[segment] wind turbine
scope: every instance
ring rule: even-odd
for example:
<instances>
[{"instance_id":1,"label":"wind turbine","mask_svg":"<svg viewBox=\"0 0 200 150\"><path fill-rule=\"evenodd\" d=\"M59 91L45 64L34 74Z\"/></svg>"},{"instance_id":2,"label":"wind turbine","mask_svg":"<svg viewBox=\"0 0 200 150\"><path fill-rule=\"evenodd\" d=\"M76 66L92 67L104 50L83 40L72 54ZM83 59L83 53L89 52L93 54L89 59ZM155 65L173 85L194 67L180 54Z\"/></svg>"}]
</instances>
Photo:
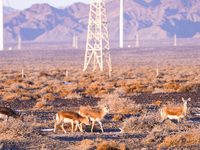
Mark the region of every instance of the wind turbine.
<instances>
[{"instance_id":1,"label":"wind turbine","mask_svg":"<svg viewBox=\"0 0 200 150\"><path fill-rule=\"evenodd\" d=\"M120 0L120 48L123 48L123 42L124 44L123 37L123 0Z\"/></svg>"},{"instance_id":2,"label":"wind turbine","mask_svg":"<svg viewBox=\"0 0 200 150\"><path fill-rule=\"evenodd\" d=\"M0 5L0 50L3 50L3 0L1 0Z\"/></svg>"}]
</instances>

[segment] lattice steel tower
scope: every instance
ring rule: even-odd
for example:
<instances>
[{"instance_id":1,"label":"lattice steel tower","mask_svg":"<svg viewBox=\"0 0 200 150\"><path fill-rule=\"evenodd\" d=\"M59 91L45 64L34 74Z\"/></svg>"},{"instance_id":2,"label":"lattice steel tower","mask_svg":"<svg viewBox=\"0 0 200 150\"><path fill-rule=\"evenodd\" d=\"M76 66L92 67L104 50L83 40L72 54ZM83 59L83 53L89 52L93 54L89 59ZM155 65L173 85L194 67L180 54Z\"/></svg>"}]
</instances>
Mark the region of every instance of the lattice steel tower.
<instances>
[{"instance_id":1,"label":"lattice steel tower","mask_svg":"<svg viewBox=\"0 0 200 150\"><path fill-rule=\"evenodd\" d=\"M101 71L103 71L103 60L104 58L109 68L110 73L111 71L111 64L110 51L110 47L108 35L107 18L106 13L105 0L91 0L89 17L88 30L86 47L85 60L84 67L84 71L86 70L89 65L90 62L93 58L93 70L96 70L97 66L99 66Z\"/></svg>"}]
</instances>

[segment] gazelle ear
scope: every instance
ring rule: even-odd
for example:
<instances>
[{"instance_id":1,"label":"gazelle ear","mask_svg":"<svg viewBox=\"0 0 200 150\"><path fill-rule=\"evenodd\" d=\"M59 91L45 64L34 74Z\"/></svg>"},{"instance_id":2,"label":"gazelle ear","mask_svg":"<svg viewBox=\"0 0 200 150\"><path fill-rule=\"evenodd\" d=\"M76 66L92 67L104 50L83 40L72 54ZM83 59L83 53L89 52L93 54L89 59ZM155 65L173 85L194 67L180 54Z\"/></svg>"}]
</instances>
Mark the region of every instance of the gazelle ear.
<instances>
[{"instance_id":1,"label":"gazelle ear","mask_svg":"<svg viewBox=\"0 0 200 150\"><path fill-rule=\"evenodd\" d=\"M188 98L188 101L191 101L191 98Z\"/></svg>"},{"instance_id":2,"label":"gazelle ear","mask_svg":"<svg viewBox=\"0 0 200 150\"><path fill-rule=\"evenodd\" d=\"M182 101L185 102L184 98L182 96Z\"/></svg>"}]
</instances>

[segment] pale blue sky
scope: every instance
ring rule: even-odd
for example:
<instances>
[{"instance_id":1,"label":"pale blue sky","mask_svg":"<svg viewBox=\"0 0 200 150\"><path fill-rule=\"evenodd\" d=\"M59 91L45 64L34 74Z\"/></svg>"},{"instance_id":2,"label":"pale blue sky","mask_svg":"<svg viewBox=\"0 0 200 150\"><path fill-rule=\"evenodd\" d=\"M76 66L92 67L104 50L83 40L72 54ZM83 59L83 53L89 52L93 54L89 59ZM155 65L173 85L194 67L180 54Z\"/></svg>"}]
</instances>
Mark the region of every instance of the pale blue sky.
<instances>
[{"instance_id":1,"label":"pale blue sky","mask_svg":"<svg viewBox=\"0 0 200 150\"><path fill-rule=\"evenodd\" d=\"M89 4L91 0L3 0L4 2L4 6L9 6L16 9L22 10L28 8L33 4L40 3L47 3L52 6L57 7L65 7L72 4L76 2L81 2Z\"/></svg>"}]
</instances>

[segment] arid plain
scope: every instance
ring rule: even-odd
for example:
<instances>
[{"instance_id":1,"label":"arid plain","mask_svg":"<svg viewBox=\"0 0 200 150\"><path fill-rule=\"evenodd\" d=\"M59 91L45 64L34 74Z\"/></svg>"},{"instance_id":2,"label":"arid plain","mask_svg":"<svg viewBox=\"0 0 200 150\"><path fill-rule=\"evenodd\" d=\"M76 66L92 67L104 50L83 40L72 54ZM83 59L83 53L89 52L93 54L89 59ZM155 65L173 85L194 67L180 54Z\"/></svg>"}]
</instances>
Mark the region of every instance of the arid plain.
<instances>
[{"instance_id":1,"label":"arid plain","mask_svg":"<svg viewBox=\"0 0 200 150\"><path fill-rule=\"evenodd\" d=\"M96 149L100 150L109 149L192 149L200 149L200 115L200 45L191 46L164 46L144 47L117 49L111 49L112 69L112 77L109 79L108 69L105 63L105 68L103 72L97 71L92 71L91 67L85 72L83 72L85 49L78 49L56 48L58 47L31 49L27 46L22 50L4 51L0 52L0 106L10 107L19 112L24 114L24 121L16 120L11 117L8 121L0 120L0 149L75 149L79 150L86 149ZM101 133L100 127L97 122L93 133L91 133L89 126L83 125L84 133L79 132L71 133L70 124L65 126L67 132L66 134L59 128L55 134L52 130L54 126L56 112L63 110L70 110L75 111L81 106L100 109L107 103L110 107L110 111L102 120L103 127L105 132ZM160 109L165 106L183 107L182 98L186 99L191 98L189 103L186 117L182 119L180 131L178 131L178 125L177 121L166 120L165 122L161 123ZM22 79L22 69L25 73Z\"/></svg>"}]
</instances>

